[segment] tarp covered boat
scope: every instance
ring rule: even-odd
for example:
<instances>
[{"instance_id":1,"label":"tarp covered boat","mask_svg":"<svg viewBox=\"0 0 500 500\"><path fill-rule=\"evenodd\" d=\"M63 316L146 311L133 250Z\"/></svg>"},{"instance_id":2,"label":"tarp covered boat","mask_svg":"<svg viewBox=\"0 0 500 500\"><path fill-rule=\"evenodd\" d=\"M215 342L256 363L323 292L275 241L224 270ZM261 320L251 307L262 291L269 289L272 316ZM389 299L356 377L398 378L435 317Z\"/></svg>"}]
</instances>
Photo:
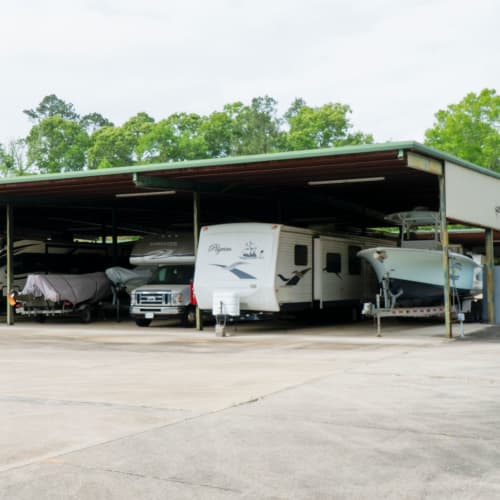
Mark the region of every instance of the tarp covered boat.
<instances>
[{"instance_id":1,"label":"tarp covered boat","mask_svg":"<svg viewBox=\"0 0 500 500\"><path fill-rule=\"evenodd\" d=\"M110 296L112 292L111 283L103 272L97 272L88 274L73 275L67 274L36 274L28 275L26 284L20 294L13 294L13 298L16 314L35 317L38 321L42 321L49 316L79 315L83 322L91 321L92 312L103 299Z\"/></svg>"},{"instance_id":2,"label":"tarp covered boat","mask_svg":"<svg viewBox=\"0 0 500 500\"><path fill-rule=\"evenodd\" d=\"M30 295L37 298L41 297L48 301L55 302L68 301L76 305L84 302L89 303L95 303L111 294L111 284L105 273L101 272L87 274L75 275L66 274L28 275L25 287L21 290L21 295Z\"/></svg>"}]
</instances>

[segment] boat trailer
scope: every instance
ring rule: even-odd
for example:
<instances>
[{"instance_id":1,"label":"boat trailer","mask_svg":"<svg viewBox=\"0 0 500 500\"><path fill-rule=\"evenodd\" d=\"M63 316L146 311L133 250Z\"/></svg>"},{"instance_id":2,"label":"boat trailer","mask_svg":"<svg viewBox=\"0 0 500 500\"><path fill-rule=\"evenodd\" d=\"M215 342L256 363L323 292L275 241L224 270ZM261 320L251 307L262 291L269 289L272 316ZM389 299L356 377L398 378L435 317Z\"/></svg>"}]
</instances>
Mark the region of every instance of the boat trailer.
<instances>
[{"instance_id":1,"label":"boat trailer","mask_svg":"<svg viewBox=\"0 0 500 500\"><path fill-rule=\"evenodd\" d=\"M362 315L368 317L372 317L375 319L377 328L377 337L381 337L381 322L382 318L393 317L412 317L417 318L440 317L445 315L445 306L420 306L396 307L397 299L403 294L402 290L395 294L390 291L389 286L389 282L388 277L382 280L381 287L381 293L377 294L375 304L368 302L363 304ZM460 336L464 337L464 327L465 313L471 312L472 303L472 299L467 299L452 305L451 310L452 316L460 323ZM455 299L455 292L453 296Z\"/></svg>"}]
</instances>

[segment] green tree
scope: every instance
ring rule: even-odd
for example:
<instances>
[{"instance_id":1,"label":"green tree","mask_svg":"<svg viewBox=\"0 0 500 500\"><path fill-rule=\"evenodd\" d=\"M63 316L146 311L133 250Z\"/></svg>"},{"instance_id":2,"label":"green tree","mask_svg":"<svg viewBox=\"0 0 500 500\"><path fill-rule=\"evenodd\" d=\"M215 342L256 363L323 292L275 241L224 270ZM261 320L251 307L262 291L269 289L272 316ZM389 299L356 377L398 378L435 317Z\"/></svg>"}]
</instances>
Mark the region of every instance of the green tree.
<instances>
[{"instance_id":1,"label":"green tree","mask_svg":"<svg viewBox=\"0 0 500 500\"><path fill-rule=\"evenodd\" d=\"M112 122L111 122L100 114L95 112L86 115L81 118L79 122L82 128L90 135L100 128L114 126Z\"/></svg>"},{"instance_id":2,"label":"green tree","mask_svg":"<svg viewBox=\"0 0 500 500\"><path fill-rule=\"evenodd\" d=\"M297 115L301 110L302 108L306 107L306 102L301 98L296 98L292 103L284 115L285 120L288 122L292 119L297 116Z\"/></svg>"},{"instance_id":3,"label":"green tree","mask_svg":"<svg viewBox=\"0 0 500 500\"><path fill-rule=\"evenodd\" d=\"M91 113L81 117L76 111L73 105L61 99L52 93L45 97L36 108L23 111L34 124L26 140L28 165L37 172L56 172L82 170L87 167L86 163L87 149L90 144L89 135L103 127L112 126L111 122L98 113Z\"/></svg>"},{"instance_id":4,"label":"green tree","mask_svg":"<svg viewBox=\"0 0 500 500\"><path fill-rule=\"evenodd\" d=\"M500 170L500 98L493 89L483 89L479 94L469 93L457 104L451 104L444 110L440 110L436 113L434 126L425 132L425 144L449 153L486 168Z\"/></svg>"},{"instance_id":5,"label":"green tree","mask_svg":"<svg viewBox=\"0 0 500 500\"><path fill-rule=\"evenodd\" d=\"M150 131L141 137L137 148L143 158L147 157L149 162L164 162L188 160L206 158L208 149L205 139L202 132L202 125L205 119L197 114L191 113L175 113L151 127Z\"/></svg>"},{"instance_id":6,"label":"green tree","mask_svg":"<svg viewBox=\"0 0 500 500\"><path fill-rule=\"evenodd\" d=\"M2 177L7 177L12 169L13 165L13 159L11 155L5 150L2 144L0 144L0 172Z\"/></svg>"},{"instance_id":7,"label":"green tree","mask_svg":"<svg viewBox=\"0 0 500 500\"><path fill-rule=\"evenodd\" d=\"M145 112L140 112L123 124L122 130L129 143L131 150L131 160L140 163L146 163L150 161L150 153L143 146L142 138L146 135L150 133L155 124L155 120Z\"/></svg>"},{"instance_id":8,"label":"green tree","mask_svg":"<svg viewBox=\"0 0 500 500\"><path fill-rule=\"evenodd\" d=\"M33 126L26 140L28 147L28 165L34 167L41 173L52 173L82 170L85 166L86 151L89 144L89 138L87 134L78 123L56 116L51 116L42 119L39 123Z\"/></svg>"},{"instance_id":9,"label":"green tree","mask_svg":"<svg viewBox=\"0 0 500 500\"><path fill-rule=\"evenodd\" d=\"M5 148L0 143L0 170L3 177L27 175L27 174L32 173L28 170L26 155L26 141L23 139L14 139L16 140L11 140Z\"/></svg>"},{"instance_id":10,"label":"green tree","mask_svg":"<svg viewBox=\"0 0 500 500\"><path fill-rule=\"evenodd\" d=\"M144 112L140 112L128 120L120 127L115 127L111 124L98 129L93 133L90 139L90 144L87 157L88 163L88 168L93 169L132 165L138 163L144 163L148 161L149 157L149 152L143 149L141 145L141 141L143 136L149 133L154 124L154 119Z\"/></svg>"},{"instance_id":11,"label":"green tree","mask_svg":"<svg viewBox=\"0 0 500 500\"><path fill-rule=\"evenodd\" d=\"M316 108L310 107L301 99L296 99L285 114L289 129L286 139L286 148L292 150L311 149L333 147L355 144L373 143L373 135L351 131L352 125L349 120L348 116L351 112L351 108L347 105L339 103L328 103Z\"/></svg>"},{"instance_id":12,"label":"green tree","mask_svg":"<svg viewBox=\"0 0 500 500\"><path fill-rule=\"evenodd\" d=\"M226 157L230 155L232 151L232 139L234 134L233 127L233 122L232 118L228 112L224 111L221 112L215 111L203 120L200 126L200 133L203 137L206 145L206 154L208 158Z\"/></svg>"},{"instance_id":13,"label":"green tree","mask_svg":"<svg viewBox=\"0 0 500 500\"><path fill-rule=\"evenodd\" d=\"M40 123L43 119L56 116L71 121L78 121L79 117L74 108L73 104L65 102L65 101L59 98L54 94L45 96L37 107L38 108L22 111L35 123Z\"/></svg>"},{"instance_id":14,"label":"green tree","mask_svg":"<svg viewBox=\"0 0 500 500\"><path fill-rule=\"evenodd\" d=\"M201 132L201 128L205 118L194 113L175 113L168 118L173 127L175 140L173 146L172 157L174 161L179 160L189 160L207 158L207 147L204 136Z\"/></svg>"},{"instance_id":15,"label":"green tree","mask_svg":"<svg viewBox=\"0 0 500 500\"><path fill-rule=\"evenodd\" d=\"M95 131L90 138L90 145L87 152L87 161L89 169L105 168L131 165L134 163L133 158L135 139L133 135L122 127L105 126Z\"/></svg>"},{"instance_id":16,"label":"green tree","mask_svg":"<svg viewBox=\"0 0 500 500\"><path fill-rule=\"evenodd\" d=\"M253 98L250 106L244 106L240 103L236 103L225 109L232 113L233 120L232 149L231 153L237 155L243 155L275 152L280 150L280 145L281 133L280 128L282 120L277 115L277 101L269 96Z\"/></svg>"},{"instance_id":17,"label":"green tree","mask_svg":"<svg viewBox=\"0 0 500 500\"><path fill-rule=\"evenodd\" d=\"M296 98L282 118L278 116L276 100L269 96L255 97L249 105L240 102L225 104L222 111L215 111L208 116L201 116L194 113L175 113L157 123L145 112L137 113L120 127L116 127L99 113L91 113L81 117L75 110L74 106L53 94L45 97L36 108L23 111L35 123L26 141L28 166L38 172L56 172L72 170L103 168L128 165L267 153L289 150L308 149L374 142L371 135L353 131L348 116L352 110L346 105L329 103L317 108L308 107L303 99Z\"/></svg>"}]
</instances>

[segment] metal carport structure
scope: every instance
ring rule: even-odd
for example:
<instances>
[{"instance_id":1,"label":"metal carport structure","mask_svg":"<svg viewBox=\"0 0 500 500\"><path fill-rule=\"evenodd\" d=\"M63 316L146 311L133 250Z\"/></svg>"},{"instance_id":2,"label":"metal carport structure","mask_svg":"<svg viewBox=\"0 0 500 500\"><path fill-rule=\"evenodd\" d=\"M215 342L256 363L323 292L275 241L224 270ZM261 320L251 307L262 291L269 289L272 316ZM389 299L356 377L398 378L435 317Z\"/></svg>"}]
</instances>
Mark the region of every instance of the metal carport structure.
<instances>
[{"instance_id":1,"label":"metal carport structure","mask_svg":"<svg viewBox=\"0 0 500 500\"><path fill-rule=\"evenodd\" d=\"M443 245L447 249L447 219L486 228L486 250L489 320L493 322L493 229L500 230L500 175L418 143L409 141L206 160L189 161L13 178L0 180L0 204L6 209L3 230L10 249L14 238L21 235L44 236L66 233L77 234L112 234L115 240L121 234L151 232L168 227L192 228L197 236L200 225L232 221L263 221L305 226L322 224L349 230L385 225L384 215L391 212L410 210L419 205L441 212ZM449 289L444 293L448 301L446 319L446 334L451 336ZM8 258L8 284L12 278L12 259ZM443 272L448 276L447 252L444 252Z\"/></svg>"}]
</instances>

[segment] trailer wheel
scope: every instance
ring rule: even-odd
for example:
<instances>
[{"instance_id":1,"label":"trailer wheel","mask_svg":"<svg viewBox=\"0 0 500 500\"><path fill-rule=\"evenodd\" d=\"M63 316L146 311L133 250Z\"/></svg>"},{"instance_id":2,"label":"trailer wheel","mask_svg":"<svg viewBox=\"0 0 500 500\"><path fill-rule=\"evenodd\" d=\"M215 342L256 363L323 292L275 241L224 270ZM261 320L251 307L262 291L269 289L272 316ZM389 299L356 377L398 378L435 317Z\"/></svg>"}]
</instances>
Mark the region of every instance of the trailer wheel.
<instances>
[{"instance_id":1,"label":"trailer wheel","mask_svg":"<svg viewBox=\"0 0 500 500\"><path fill-rule=\"evenodd\" d=\"M92 317L92 313L90 308L88 307L86 307L82 309L80 313L80 318L81 322L86 324L91 322Z\"/></svg>"},{"instance_id":2,"label":"trailer wheel","mask_svg":"<svg viewBox=\"0 0 500 500\"><path fill-rule=\"evenodd\" d=\"M141 318L137 318L135 321L137 326L142 327L148 327L151 323L152 320L151 319Z\"/></svg>"},{"instance_id":3,"label":"trailer wheel","mask_svg":"<svg viewBox=\"0 0 500 500\"><path fill-rule=\"evenodd\" d=\"M196 309L193 307L188 307L182 317L181 324L185 327L194 327L196 324Z\"/></svg>"}]
</instances>

